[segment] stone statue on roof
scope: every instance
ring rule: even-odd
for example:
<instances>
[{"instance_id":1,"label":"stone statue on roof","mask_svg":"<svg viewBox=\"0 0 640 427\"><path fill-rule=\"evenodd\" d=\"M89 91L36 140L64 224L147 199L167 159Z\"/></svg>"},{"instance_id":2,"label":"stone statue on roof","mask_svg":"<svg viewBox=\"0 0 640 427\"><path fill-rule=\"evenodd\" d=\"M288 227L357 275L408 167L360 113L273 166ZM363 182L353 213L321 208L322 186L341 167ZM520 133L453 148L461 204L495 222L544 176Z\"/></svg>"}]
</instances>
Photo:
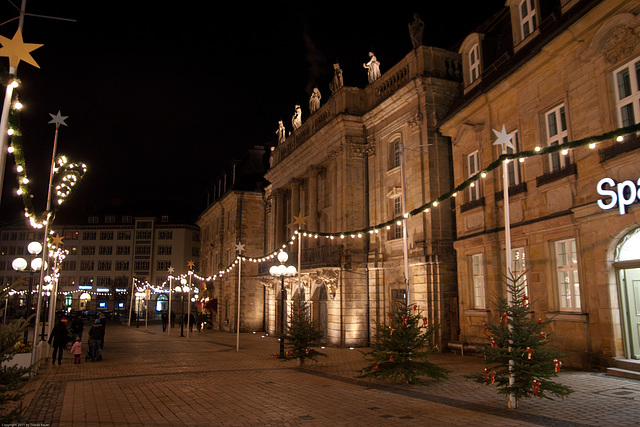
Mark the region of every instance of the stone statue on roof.
<instances>
[{"instance_id":1,"label":"stone statue on roof","mask_svg":"<svg viewBox=\"0 0 640 427\"><path fill-rule=\"evenodd\" d=\"M423 38L424 27L424 23L421 19L418 13L414 13L414 21L408 24L409 31L412 44L414 49L422 46Z\"/></svg>"},{"instance_id":2,"label":"stone statue on roof","mask_svg":"<svg viewBox=\"0 0 640 427\"><path fill-rule=\"evenodd\" d=\"M334 75L332 80L329 86L332 93L333 94L335 93L343 87L343 78L342 71L340 67L339 63L334 63L336 64L333 64L334 71Z\"/></svg>"},{"instance_id":3,"label":"stone statue on roof","mask_svg":"<svg viewBox=\"0 0 640 427\"><path fill-rule=\"evenodd\" d=\"M379 78L381 74L380 71L380 63L377 59L373 52L369 52L370 61L364 64L363 63L364 68L368 69L368 81L370 85L372 83Z\"/></svg>"},{"instance_id":4,"label":"stone statue on roof","mask_svg":"<svg viewBox=\"0 0 640 427\"><path fill-rule=\"evenodd\" d=\"M309 109L311 114L315 113L320 107L320 104L321 94L318 88L314 88L309 101Z\"/></svg>"}]
</instances>

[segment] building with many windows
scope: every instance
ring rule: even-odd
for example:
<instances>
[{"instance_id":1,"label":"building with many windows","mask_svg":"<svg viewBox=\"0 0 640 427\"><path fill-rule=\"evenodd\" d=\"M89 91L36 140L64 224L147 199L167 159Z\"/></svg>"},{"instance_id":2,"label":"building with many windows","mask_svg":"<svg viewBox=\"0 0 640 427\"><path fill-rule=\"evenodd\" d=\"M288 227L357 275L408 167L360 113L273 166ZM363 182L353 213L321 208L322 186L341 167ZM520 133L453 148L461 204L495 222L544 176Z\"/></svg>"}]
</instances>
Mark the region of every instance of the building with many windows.
<instances>
[{"instance_id":1,"label":"building with many windows","mask_svg":"<svg viewBox=\"0 0 640 427\"><path fill-rule=\"evenodd\" d=\"M496 316L493 295L506 295L503 279L507 266L515 275L524 274L525 286L533 308L532 317L551 318L555 344L568 355L566 363L576 366L612 365L614 357L640 358L640 268L640 211L635 197L640 173L638 132L617 141L606 133L640 122L640 4L628 0L507 0L506 7L461 42L459 51L463 64L463 92L456 104L439 124L439 130L452 140L454 181L456 185L483 175L456 198L456 229L457 279L460 308L460 341L486 343L483 322ZM512 147L507 153L543 153L509 161L504 179L502 166L486 174L485 170L503 153L494 143L503 125L511 138ZM506 266L503 182L508 182L509 217L511 240L511 264ZM599 135L574 149L549 149Z\"/></svg>"},{"instance_id":2,"label":"building with many windows","mask_svg":"<svg viewBox=\"0 0 640 427\"><path fill-rule=\"evenodd\" d=\"M193 261L195 270L199 269L200 251L200 236L198 226L172 222L169 216L153 217L141 217L126 215L104 215L100 216L89 216L85 224L54 224L52 233L62 238L62 248L68 252L61 265L57 309L93 311L102 310L115 311L127 314L130 306L132 282L135 276L141 287L145 282L158 289L168 289L167 280L169 267L173 267L175 277L188 272L188 262ZM7 225L0 229L0 276L3 286L19 291L11 306L12 310L20 311L26 302L27 283L19 278L24 275L12 270L12 260L19 256L28 260L27 245L34 240L43 242L43 231L36 232L25 225L14 226ZM158 315L159 311L168 309L168 292L151 292L149 317ZM141 314L144 307L143 301L133 300L138 302L134 309Z\"/></svg>"}]
</instances>

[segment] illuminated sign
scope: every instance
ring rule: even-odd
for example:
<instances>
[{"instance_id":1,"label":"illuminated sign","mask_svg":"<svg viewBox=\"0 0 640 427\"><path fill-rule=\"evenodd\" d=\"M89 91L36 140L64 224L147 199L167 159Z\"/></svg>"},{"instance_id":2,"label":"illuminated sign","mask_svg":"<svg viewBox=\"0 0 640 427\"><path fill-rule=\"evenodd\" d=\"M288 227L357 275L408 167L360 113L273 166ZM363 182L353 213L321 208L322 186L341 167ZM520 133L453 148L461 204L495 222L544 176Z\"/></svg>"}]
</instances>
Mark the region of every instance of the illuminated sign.
<instances>
[{"instance_id":1,"label":"illuminated sign","mask_svg":"<svg viewBox=\"0 0 640 427\"><path fill-rule=\"evenodd\" d=\"M597 193L610 199L611 200L601 199L596 202L600 208L604 210L612 209L617 205L622 216L626 213L626 206L630 205L640 198L640 192L637 187L640 187L640 179L635 183L630 180L626 180L620 183L616 183L612 178L602 178L597 185ZM607 189L604 187L609 187L612 189Z\"/></svg>"},{"instance_id":2,"label":"illuminated sign","mask_svg":"<svg viewBox=\"0 0 640 427\"><path fill-rule=\"evenodd\" d=\"M107 293L111 291L107 288L97 288L96 291L99 292Z\"/></svg>"},{"instance_id":3,"label":"illuminated sign","mask_svg":"<svg viewBox=\"0 0 640 427\"><path fill-rule=\"evenodd\" d=\"M91 290L92 288L92 286L88 285L80 285L79 284L78 289L83 290Z\"/></svg>"}]
</instances>

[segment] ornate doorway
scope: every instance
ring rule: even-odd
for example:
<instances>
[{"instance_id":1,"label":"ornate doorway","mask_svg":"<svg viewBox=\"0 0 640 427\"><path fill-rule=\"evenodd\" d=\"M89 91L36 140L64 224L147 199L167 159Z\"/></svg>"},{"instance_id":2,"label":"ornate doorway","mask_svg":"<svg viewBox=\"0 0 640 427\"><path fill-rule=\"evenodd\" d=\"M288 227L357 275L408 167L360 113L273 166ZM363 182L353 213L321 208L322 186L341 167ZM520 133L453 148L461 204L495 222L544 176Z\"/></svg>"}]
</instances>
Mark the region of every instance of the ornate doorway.
<instances>
[{"instance_id":1,"label":"ornate doorway","mask_svg":"<svg viewBox=\"0 0 640 427\"><path fill-rule=\"evenodd\" d=\"M615 264L617 272L621 310L621 320L625 344L625 357L632 359L640 359L640 227L625 236L616 247L615 260Z\"/></svg>"}]
</instances>

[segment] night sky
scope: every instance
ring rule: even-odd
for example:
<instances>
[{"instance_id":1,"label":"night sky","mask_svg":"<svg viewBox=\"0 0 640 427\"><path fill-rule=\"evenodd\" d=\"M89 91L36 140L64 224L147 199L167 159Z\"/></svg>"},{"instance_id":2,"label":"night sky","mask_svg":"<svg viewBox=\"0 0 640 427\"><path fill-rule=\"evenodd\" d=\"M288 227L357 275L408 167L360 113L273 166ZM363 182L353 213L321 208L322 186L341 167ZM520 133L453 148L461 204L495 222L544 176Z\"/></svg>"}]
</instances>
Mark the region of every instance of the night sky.
<instances>
[{"instance_id":1,"label":"night sky","mask_svg":"<svg viewBox=\"0 0 640 427\"><path fill-rule=\"evenodd\" d=\"M193 221L207 206L207 194L218 172L233 158L239 158L247 147L274 142L278 119L282 119L289 132L295 103L303 106L303 122L308 116L308 100L312 89L317 86L326 102L335 61L342 66L345 86L365 87L368 52L374 50L383 73L412 50L407 27L416 11L425 22L424 44L449 49L504 5L504 0L464 1L460 2L408 1L391 3L355 2L204 2L152 2L146 1L26 0L26 13L71 19L75 22L26 16L23 31L24 42L45 44L31 53L41 69L22 62L17 71L22 84L16 91L25 107L21 115L24 149L36 207L44 208L55 126L49 124L51 113L62 112L68 126L60 129L58 153L88 164L89 172L62 210L104 212L104 204L119 203L180 207ZM23 202L11 193L16 189L13 158L8 156L0 209L0 220L8 220L20 217ZM13 5L22 0L0 0L0 22L6 22L19 15ZM18 26L17 19L0 26L0 35L12 38ZM8 59L0 57L0 67L8 68Z\"/></svg>"}]
</instances>

